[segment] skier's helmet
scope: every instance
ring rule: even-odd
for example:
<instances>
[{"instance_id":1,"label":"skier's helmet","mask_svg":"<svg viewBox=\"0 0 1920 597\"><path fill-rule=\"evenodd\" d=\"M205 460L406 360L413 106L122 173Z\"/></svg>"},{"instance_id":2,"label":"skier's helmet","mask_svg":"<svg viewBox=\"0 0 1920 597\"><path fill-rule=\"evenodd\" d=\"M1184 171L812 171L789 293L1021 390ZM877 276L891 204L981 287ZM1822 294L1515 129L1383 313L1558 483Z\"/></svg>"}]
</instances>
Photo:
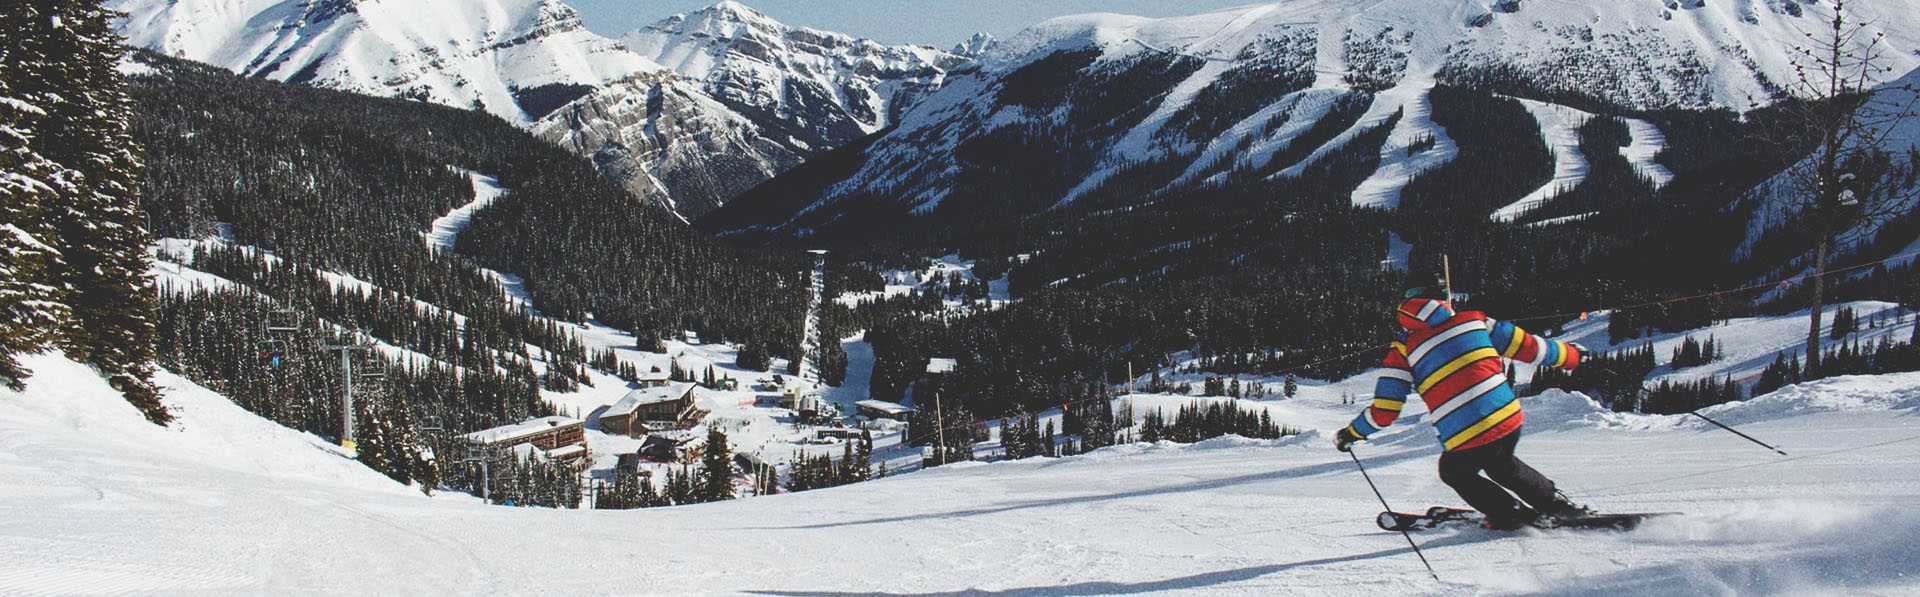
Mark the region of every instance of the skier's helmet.
<instances>
[{"instance_id":1,"label":"skier's helmet","mask_svg":"<svg viewBox=\"0 0 1920 597\"><path fill-rule=\"evenodd\" d=\"M1446 282L1440 276L1426 275L1424 276L1414 276L1409 278L1406 285L1407 288L1403 294L1403 299L1409 299L1420 298L1436 300L1449 300Z\"/></svg>"}]
</instances>

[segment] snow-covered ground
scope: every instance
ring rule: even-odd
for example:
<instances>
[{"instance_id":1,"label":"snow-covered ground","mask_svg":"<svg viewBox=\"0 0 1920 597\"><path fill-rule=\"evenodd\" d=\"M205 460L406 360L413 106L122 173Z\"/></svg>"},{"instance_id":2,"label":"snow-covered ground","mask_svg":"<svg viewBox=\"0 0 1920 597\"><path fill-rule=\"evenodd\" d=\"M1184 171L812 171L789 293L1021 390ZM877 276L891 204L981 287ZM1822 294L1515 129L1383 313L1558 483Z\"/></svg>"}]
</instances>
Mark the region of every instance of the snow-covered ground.
<instances>
[{"instance_id":1,"label":"snow-covered ground","mask_svg":"<svg viewBox=\"0 0 1920 597\"><path fill-rule=\"evenodd\" d=\"M737 347L676 340L664 341L665 352L640 351L632 334L592 321L581 323L555 321L590 350L611 350L620 361L634 364L640 372L669 371L675 365L699 378L711 367L719 379L737 379L739 390L694 389L697 404L714 415L709 421L725 430L735 452L760 453L778 466L800 451L840 453L840 443L813 443L814 427L794 424L791 412L780 407L778 391L756 389L759 381L784 372L783 363L772 372L753 371L737 366ZM602 432L593 416L599 409L615 402L637 387L608 373L589 369L590 384L568 393L542 389L542 397L564 414L586 420L586 437L595 476L609 480L619 453L633 453L641 440ZM180 290L210 290L240 286L235 282L182 265L197 245L222 241L165 239L155 245L156 263L151 270L159 287ZM419 366L432 362L433 358L374 338L372 342L384 357ZM322 275L340 287L365 293L386 292L376 285L345 274L322 271ZM460 227L455 224L470 203L435 221L434 231L449 243ZM530 298L516 288L514 276L483 268L506 286L506 300L530 305ZM484 175L473 174L477 204L498 196L500 190ZM838 389L833 400L851 414L851 403L866 398ZM543 351L529 346L530 363L538 373L546 371L547 363L538 359ZM864 356L849 367L871 369L871 350L859 353L850 348L850 356ZM876 437L876 446L898 444L898 432L885 432ZM249 246L234 246L277 263L279 256ZM430 313L445 313L441 307L415 300L417 308ZM644 468L665 470L666 464L642 464ZM462 314L450 313L457 323L466 321ZM704 436L705 426L691 430L698 436ZM351 331L334 325L338 332Z\"/></svg>"},{"instance_id":2,"label":"snow-covered ground","mask_svg":"<svg viewBox=\"0 0 1920 597\"><path fill-rule=\"evenodd\" d=\"M1399 206L1401 190L1420 174L1449 162L1458 155L1458 146L1447 134L1444 128L1431 120L1432 104L1430 97L1433 81L1429 78L1411 78L1398 86L1379 95L1367 116L1341 136L1346 139L1380 122L1369 119L1384 107L1388 108L1380 119L1397 111L1401 115L1380 150L1380 162L1374 173L1356 187L1351 196L1352 205L1393 210ZM1285 171L1281 175L1296 176L1318 156L1306 159ZM1337 139L1319 150L1325 152L1343 145L1345 141ZM1429 146L1414 152L1414 146L1425 143Z\"/></svg>"},{"instance_id":3,"label":"snow-covered ground","mask_svg":"<svg viewBox=\"0 0 1920 597\"><path fill-rule=\"evenodd\" d=\"M958 255L949 255L929 260L924 268L913 270L889 270L882 273L885 286L882 291L844 292L833 300L847 307L856 307L860 302L908 295L914 292L930 292L947 278L953 275L964 281L976 283L981 281L974 271L975 262L962 260ZM995 308L1012 301L1008 278L1003 274L1000 278L986 281L988 288L988 304ZM964 311L972 308L973 304L948 295L941 300L949 310Z\"/></svg>"},{"instance_id":4,"label":"snow-covered ground","mask_svg":"<svg viewBox=\"0 0 1920 597\"><path fill-rule=\"evenodd\" d=\"M1657 155L1666 149L1666 137L1653 123L1637 119L1625 119L1631 140L1628 146L1620 150L1621 155L1627 159L1638 175L1652 182L1656 188L1664 186L1674 178L1674 174L1656 161Z\"/></svg>"},{"instance_id":5,"label":"snow-covered ground","mask_svg":"<svg viewBox=\"0 0 1920 597\"><path fill-rule=\"evenodd\" d=\"M1712 412L1793 454L1782 458L1693 419L1606 414L1574 394L1529 399L1529 424L1519 452L1577 499L1609 511L1680 511L1631 533L1450 530L1416 535L1441 580L1427 576L1400 536L1375 529L1376 500L1345 456L1330 449L1327 433L1359 408L1338 403L1343 384L1303 384L1300 397L1273 404L1284 423L1322 430L1274 442L1224 438L1190 446L1127 444L1079 457L954 466L840 488L707 505L630 511L580 511L489 507L463 496L427 497L347 461L323 440L273 427L206 392L166 377L180 421L175 428L153 428L85 369L51 356L27 360L38 374L27 393L0 392L0 516L0 594L154 592L175 594L350 593L404 594L661 593L796 595L1092 595L1149 593L1323 595L1330 591L1390 595L1465 594L1910 594L1920 590L1920 561L1908 553L1920 537L1920 518L1909 506L1920 493L1920 373L1825 380ZM1357 449L1387 499L1402 509L1458 502L1432 472L1436 447L1415 406L1405 422Z\"/></svg>"},{"instance_id":6,"label":"snow-covered ground","mask_svg":"<svg viewBox=\"0 0 1920 597\"><path fill-rule=\"evenodd\" d=\"M1497 221L1511 221L1546 202L1553 197L1579 186L1585 179L1589 170L1589 163L1579 149L1580 138L1578 130L1593 114L1556 104L1516 98L1537 121L1555 162L1553 176L1547 183L1518 200L1495 211L1490 218Z\"/></svg>"},{"instance_id":7,"label":"snow-covered ground","mask_svg":"<svg viewBox=\"0 0 1920 597\"><path fill-rule=\"evenodd\" d=\"M1708 327L1677 333L1662 333L1610 343L1607 331L1609 313L1601 312L1569 325L1559 339L1579 343L1597 351L1607 351L1651 344L1660 367L1650 376L1649 383L1668 378L1675 381L1730 377L1741 382L1752 382L1781 352L1804 357L1808 311L1800 311L1788 315L1736 318ZM1831 348L1839 343L1831 339L1830 331L1840 309L1851 308L1862 323L1859 330L1841 341L1870 346L1884 339L1900 342L1907 341L1920 314L1900 310L1897 304L1877 301L1860 301L1827 306L1823 311L1823 346ZM1668 366L1672 353L1688 336L1701 343L1712 338L1721 348L1723 358L1705 365L1674 371ZM1870 327L1870 321L1885 317L1885 327ZM1530 371L1522 371L1521 378L1530 377Z\"/></svg>"},{"instance_id":8,"label":"snow-covered ground","mask_svg":"<svg viewBox=\"0 0 1920 597\"><path fill-rule=\"evenodd\" d=\"M429 231L422 234L427 247L446 253L453 253L456 238L461 231L468 226L476 213L490 205L504 193L496 177L468 171L467 173L474 191L474 199L468 203L460 206L432 222Z\"/></svg>"}]
</instances>

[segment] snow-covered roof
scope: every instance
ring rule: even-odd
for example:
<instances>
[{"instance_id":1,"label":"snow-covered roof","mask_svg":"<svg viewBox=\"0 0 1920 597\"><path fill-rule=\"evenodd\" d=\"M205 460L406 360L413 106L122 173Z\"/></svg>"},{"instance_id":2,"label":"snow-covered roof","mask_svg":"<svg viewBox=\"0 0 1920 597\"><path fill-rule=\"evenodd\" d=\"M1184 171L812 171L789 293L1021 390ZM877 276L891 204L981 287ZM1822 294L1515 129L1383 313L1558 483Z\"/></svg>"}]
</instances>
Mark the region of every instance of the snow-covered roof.
<instances>
[{"instance_id":1,"label":"snow-covered roof","mask_svg":"<svg viewBox=\"0 0 1920 597\"><path fill-rule=\"evenodd\" d=\"M869 399L856 402L856 406L862 408L868 408L894 415L906 414L915 410L900 404L879 400L875 400Z\"/></svg>"},{"instance_id":2,"label":"snow-covered roof","mask_svg":"<svg viewBox=\"0 0 1920 597\"><path fill-rule=\"evenodd\" d=\"M689 383L678 383L667 386L637 389L630 392L602 413L601 417L631 414L643 407L677 400L686 395L695 384Z\"/></svg>"},{"instance_id":3,"label":"snow-covered roof","mask_svg":"<svg viewBox=\"0 0 1920 597\"><path fill-rule=\"evenodd\" d=\"M949 373L957 368L957 360L949 358L931 358L925 372L932 374L945 373Z\"/></svg>"},{"instance_id":4,"label":"snow-covered roof","mask_svg":"<svg viewBox=\"0 0 1920 597\"><path fill-rule=\"evenodd\" d=\"M506 425L470 433L465 436L468 441L487 444L491 444L516 441L555 429L571 425L580 425L582 421L570 417L558 416L549 416L514 424Z\"/></svg>"}]
</instances>

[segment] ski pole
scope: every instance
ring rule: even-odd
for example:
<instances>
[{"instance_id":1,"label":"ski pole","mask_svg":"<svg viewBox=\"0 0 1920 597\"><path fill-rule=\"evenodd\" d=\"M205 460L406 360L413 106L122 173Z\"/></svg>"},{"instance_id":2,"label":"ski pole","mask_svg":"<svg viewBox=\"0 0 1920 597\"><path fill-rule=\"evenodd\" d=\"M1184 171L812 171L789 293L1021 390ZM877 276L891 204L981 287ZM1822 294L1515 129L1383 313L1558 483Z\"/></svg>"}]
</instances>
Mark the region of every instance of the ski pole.
<instances>
[{"instance_id":1,"label":"ski pole","mask_svg":"<svg viewBox=\"0 0 1920 597\"><path fill-rule=\"evenodd\" d=\"M1381 494L1355 453L1350 448L1347 452L1386 511L1390 512L1394 511ZM1411 537L1410 533L1402 528L1401 532L1411 548L1436 581L1440 580L1433 568L1426 558L1417 544Z\"/></svg>"},{"instance_id":2,"label":"ski pole","mask_svg":"<svg viewBox=\"0 0 1920 597\"><path fill-rule=\"evenodd\" d=\"M1695 410L1689 412L1689 413L1717 426L1742 438L1761 446L1769 449L1783 456L1787 456L1787 453L1775 446L1765 443L1735 429L1729 426L1719 422Z\"/></svg>"}]
</instances>

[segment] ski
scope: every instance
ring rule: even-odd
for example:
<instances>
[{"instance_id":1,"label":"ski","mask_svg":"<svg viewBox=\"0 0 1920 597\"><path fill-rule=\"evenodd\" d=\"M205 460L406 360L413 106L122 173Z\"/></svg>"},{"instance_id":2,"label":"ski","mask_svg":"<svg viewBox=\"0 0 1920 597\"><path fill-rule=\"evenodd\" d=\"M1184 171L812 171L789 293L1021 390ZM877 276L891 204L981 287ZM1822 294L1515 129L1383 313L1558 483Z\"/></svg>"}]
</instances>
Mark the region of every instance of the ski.
<instances>
[{"instance_id":1,"label":"ski","mask_svg":"<svg viewBox=\"0 0 1920 597\"><path fill-rule=\"evenodd\" d=\"M1629 531L1635 528L1647 519L1666 516L1676 516L1680 514L1676 512L1652 512L1650 513L1612 513L1560 518L1543 518L1532 525L1542 529L1585 529Z\"/></svg>"},{"instance_id":2,"label":"ski","mask_svg":"<svg viewBox=\"0 0 1920 597\"><path fill-rule=\"evenodd\" d=\"M1413 513L1386 511L1381 513L1376 519L1376 524L1385 531L1410 531L1427 530L1444 526L1480 526L1484 519L1483 515L1470 509L1435 506L1430 508L1424 513Z\"/></svg>"},{"instance_id":3,"label":"ski","mask_svg":"<svg viewBox=\"0 0 1920 597\"><path fill-rule=\"evenodd\" d=\"M1397 532L1406 531L1422 531L1445 527L1481 527L1485 521L1484 515L1469 509L1435 506L1422 513L1396 512L1391 511L1383 512L1376 517L1376 524L1384 530ZM1529 525L1537 529L1632 530L1649 518L1679 515L1675 512L1654 512L1650 513L1620 513L1598 514L1570 517L1544 517Z\"/></svg>"}]
</instances>

